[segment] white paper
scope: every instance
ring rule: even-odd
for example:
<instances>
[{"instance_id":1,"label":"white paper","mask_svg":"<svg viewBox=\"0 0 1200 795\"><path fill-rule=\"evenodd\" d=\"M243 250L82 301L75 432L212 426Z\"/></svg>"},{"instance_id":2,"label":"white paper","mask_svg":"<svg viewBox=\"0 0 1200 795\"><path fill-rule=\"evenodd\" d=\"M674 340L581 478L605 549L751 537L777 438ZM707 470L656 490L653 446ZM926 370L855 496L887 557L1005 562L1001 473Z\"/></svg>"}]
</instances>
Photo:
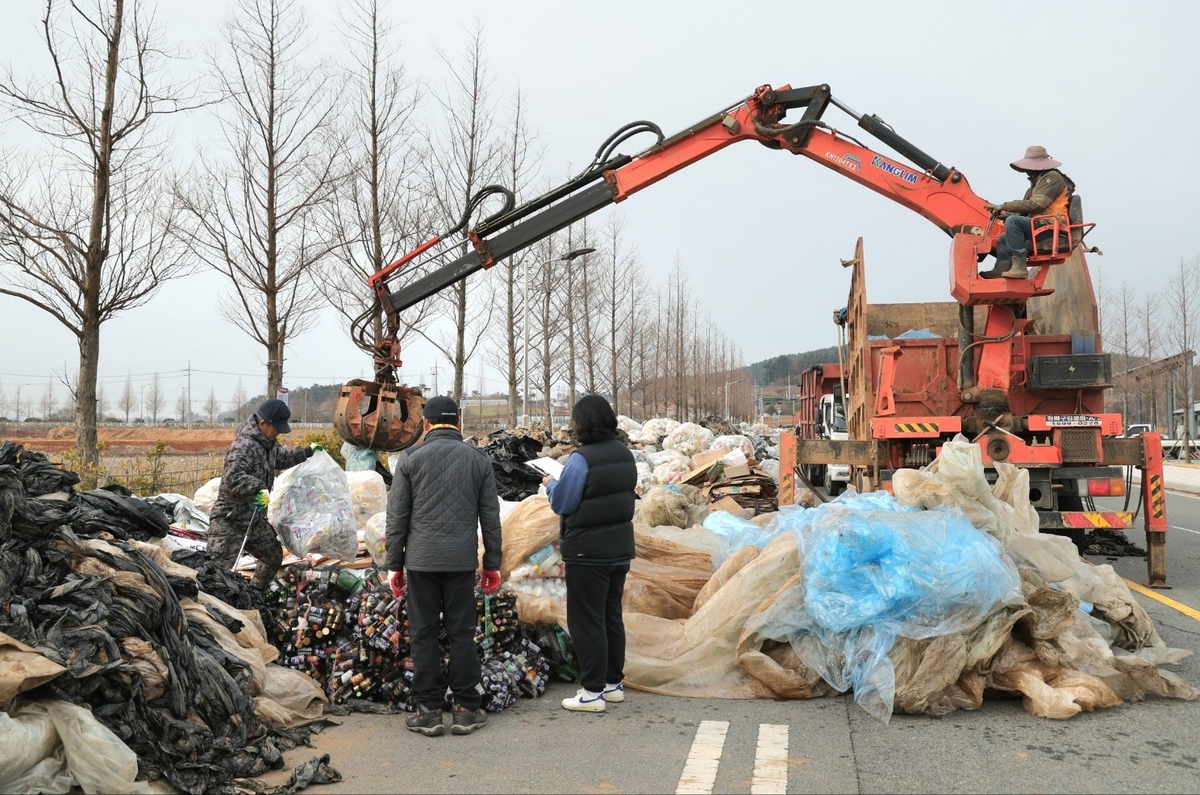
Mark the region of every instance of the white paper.
<instances>
[{"instance_id":1,"label":"white paper","mask_svg":"<svg viewBox=\"0 0 1200 795\"><path fill-rule=\"evenodd\" d=\"M539 470L555 479L560 478L564 468L564 466L555 459L547 457L543 457L526 462Z\"/></svg>"},{"instance_id":2,"label":"white paper","mask_svg":"<svg viewBox=\"0 0 1200 795\"><path fill-rule=\"evenodd\" d=\"M722 459L725 464L732 467L746 464L748 460L742 450L739 448L733 450L725 455Z\"/></svg>"}]
</instances>

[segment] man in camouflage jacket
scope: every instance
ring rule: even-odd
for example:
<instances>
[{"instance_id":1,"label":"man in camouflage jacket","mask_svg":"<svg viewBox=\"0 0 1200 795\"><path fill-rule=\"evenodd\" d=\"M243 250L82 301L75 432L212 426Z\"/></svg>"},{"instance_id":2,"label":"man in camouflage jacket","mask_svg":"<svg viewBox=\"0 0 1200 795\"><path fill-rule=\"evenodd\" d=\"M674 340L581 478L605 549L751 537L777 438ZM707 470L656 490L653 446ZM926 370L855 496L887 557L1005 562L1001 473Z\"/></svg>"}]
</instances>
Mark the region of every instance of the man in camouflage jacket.
<instances>
[{"instance_id":1,"label":"man in camouflage jacket","mask_svg":"<svg viewBox=\"0 0 1200 795\"><path fill-rule=\"evenodd\" d=\"M265 496L273 486L276 472L296 465L310 458L314 451L308 447L285 449L276 440L279 434L289 432L290 411L283 401L272 399L261 404L256 414L239 426L235 439L225 457L217 498L212 509L207 551L224 567L233 567L245 537L245 550L259 560L251 584L263 589L269 585L281 564L283 552L275 530L265 517Z\"/></svg>"}]
</instances>

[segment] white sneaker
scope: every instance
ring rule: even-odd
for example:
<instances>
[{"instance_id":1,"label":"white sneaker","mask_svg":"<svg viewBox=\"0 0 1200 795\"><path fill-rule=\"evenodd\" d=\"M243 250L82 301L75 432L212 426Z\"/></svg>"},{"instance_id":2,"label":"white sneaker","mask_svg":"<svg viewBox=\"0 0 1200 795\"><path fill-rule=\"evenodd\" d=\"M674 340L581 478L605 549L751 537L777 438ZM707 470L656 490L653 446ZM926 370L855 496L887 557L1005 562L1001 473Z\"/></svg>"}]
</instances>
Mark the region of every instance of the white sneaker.
<instances>
[{"instance_id":1,"label":"white sneaker","mask_svg":"<svg viewBox=\"0 0 1200 795\"><path fill-rule=\"evenodd\" d=\"M563 699L561 703L563 708L573 711L596 712L604 712L606 708L605 697L603 693L592 692L585 689L579 689L574 697Z\"/></svg>"},{"instance_id":2,"label":"white sneaker","mask_svg":"<svg viewBox=\"0 0 1200 795\"><path fill-rule=\"evenodd\" d=\"M624 699L623 683L606 684L602 694L605 701L609 703L622 703Z\"/></svg>"}]
</instances>

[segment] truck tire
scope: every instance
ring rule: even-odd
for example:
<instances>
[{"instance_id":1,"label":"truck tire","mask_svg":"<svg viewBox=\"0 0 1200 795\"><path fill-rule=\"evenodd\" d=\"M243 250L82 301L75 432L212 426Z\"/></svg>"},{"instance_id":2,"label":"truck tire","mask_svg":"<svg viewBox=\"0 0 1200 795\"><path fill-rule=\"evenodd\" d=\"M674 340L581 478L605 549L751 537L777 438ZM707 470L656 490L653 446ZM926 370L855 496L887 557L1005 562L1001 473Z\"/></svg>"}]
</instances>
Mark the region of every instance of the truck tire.
<instances>
[{"instance_id":1,"label":"truck tire","mask_svg":"<svg viewBox=\"0 0 1200 795\"><path fill-rule=\"evenodd\" d=\"M840 481L833 481L831 477L831 468L825 467L825 474L823 483L830 497L835 497L844 491L846 483Z\"/></svg>"}]
</instances>

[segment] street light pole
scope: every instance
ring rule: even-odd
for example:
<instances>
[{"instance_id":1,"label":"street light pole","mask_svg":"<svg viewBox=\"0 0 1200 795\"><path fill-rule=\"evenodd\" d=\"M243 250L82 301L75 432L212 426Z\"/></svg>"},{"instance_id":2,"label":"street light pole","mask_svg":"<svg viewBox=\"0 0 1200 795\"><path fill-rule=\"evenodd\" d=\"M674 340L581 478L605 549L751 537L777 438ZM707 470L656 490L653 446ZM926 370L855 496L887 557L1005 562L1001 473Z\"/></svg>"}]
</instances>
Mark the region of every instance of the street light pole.
<instances>
[{"instance_id":1,"label":"street light pole","mask_svg":"<svg viewBox=\"0 0 1200 795\"><path fill-rule=\"evenodd\" d=\"M522 404L522 425L527 425L529 421L528 409L529 391L529 372L528 365L529 343L528 308L528 268L527 259L522 262L522 280L523 350L522 361L523 377ZM555 262L569 262L580 256L592 253L596 250L590 247L571 250L561 257L549 259L539 263L536 267L541 268L548 264Z\"/></svg>"},{"instance_id":2,"label":"street light pole","mask_svg":"<svg viewBox=\"0 0 1200 795\"><path fill-rule=\"evenodd\" d=\"M733 381L726 381L725 386L725 417L726 421L730 421L729 390L731 386L747 380L744 378Z\"/></svg>"}]
</instances>

